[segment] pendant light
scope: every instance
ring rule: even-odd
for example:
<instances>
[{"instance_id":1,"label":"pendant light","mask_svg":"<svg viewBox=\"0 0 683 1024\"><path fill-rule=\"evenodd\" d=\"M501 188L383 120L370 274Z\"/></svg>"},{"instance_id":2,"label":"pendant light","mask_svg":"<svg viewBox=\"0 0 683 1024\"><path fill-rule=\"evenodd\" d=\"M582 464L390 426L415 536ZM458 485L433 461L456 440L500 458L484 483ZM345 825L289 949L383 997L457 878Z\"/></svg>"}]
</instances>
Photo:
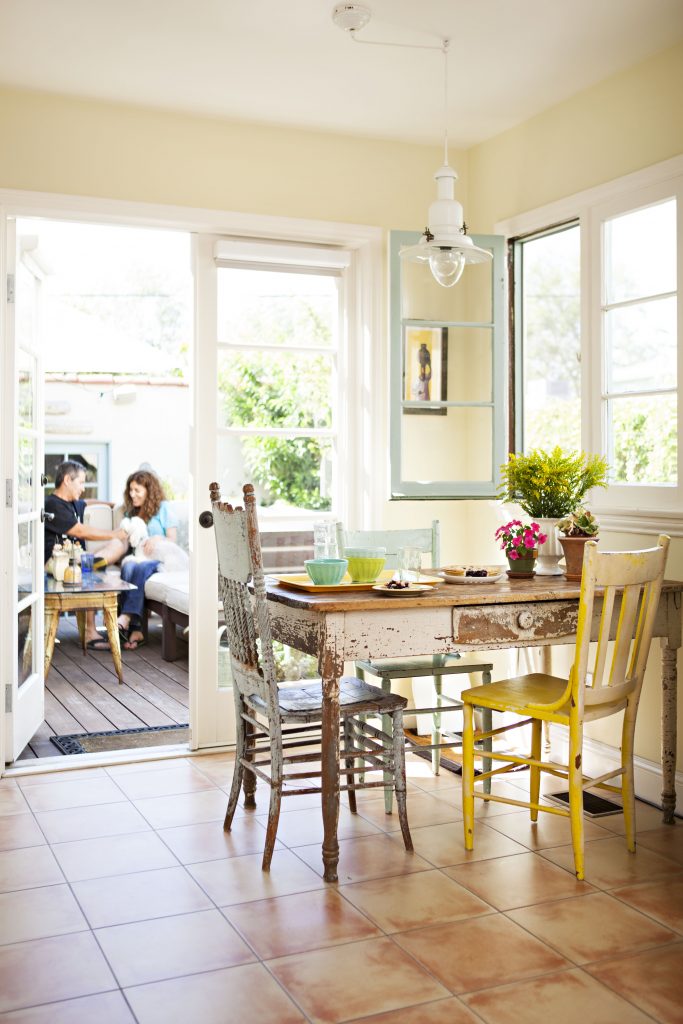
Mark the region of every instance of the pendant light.
<instances>
[{"instance_id":1,"label":"pendant light","mask_svg":"<svg viewBox=\"0 0 683 1024\"><path fill-rule=\"evenodd\" d=\"M444 39L440 47L406 43L398 43L361 39L356 33L370 21L371 11L365 4L341 3L333 7L332 18L335 24L350 35L354 42L385 46L398 46L403 48L441 50L444 60L444 163L434 176L437 183L437 199L430 205L427 226L418 244L401 249L400 259L411 262L427 262L437 283L444 287L453 287L459 280L466 264L483 263L493 259L490 252L475 245L467 233L461 204L454 198L454 186L459 177L448 161L448 138L447 125L448 103L448 59L449 39Z\"/></svg>"},{"instance_id":2,"label":"pendant light","mask_svg":"<svg viewBox=\"0 0 683 1024\"><path fill-rule=\"evenodd\" d=\"M429 206L428 225L418 244L401 249L400 259L410 262L428 262L433 276L439 285L451 288L459 281L466 264L482 263L493 259L490 252L475 245L466 232L462 206L454 197L454 186L459 176L449 164L447 120L448 100L448 57L449 39L444 39L442 45L444 60L444 164L434 175L437 185L437 199Z\"/></svg>"}]
</instances>

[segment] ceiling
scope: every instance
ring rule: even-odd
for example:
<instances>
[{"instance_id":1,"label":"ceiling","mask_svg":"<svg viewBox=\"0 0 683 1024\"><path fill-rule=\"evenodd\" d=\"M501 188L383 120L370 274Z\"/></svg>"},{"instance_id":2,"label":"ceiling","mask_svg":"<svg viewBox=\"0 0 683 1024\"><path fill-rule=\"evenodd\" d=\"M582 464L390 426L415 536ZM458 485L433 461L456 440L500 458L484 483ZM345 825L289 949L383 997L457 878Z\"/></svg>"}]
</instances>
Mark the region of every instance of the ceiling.
<instances>
[{"instance_id":1,"label":"ceiling","mask_svg":"<svg viewBox=\"0 0 683 1024\"><path fill-rule=\"evenodd\" d=\"M0 84L239 120L423 143L439 141L443 133L443 62L438 51L357 44L331 22L332 0L57 0L2 0L0 7ZM441 37L451 37L449 65L449 137L454 146L467 147L492 136L683 39L683 0L366 0L374 15L358 38L439 46Z\"/></svg>"}]
</instances>

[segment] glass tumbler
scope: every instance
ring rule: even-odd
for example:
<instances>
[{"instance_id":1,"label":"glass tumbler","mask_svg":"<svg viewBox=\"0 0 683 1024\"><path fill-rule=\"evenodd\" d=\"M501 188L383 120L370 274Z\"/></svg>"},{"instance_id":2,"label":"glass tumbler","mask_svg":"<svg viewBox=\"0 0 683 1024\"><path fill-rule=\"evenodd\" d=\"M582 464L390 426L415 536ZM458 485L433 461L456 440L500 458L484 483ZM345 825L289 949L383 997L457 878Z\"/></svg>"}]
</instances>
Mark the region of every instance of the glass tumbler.
<instances>
[{"instance_id":1,"label":"glass tumbler","mask_svg":"<svg viewBox=\"0 0 683 1024\"><path fill-rule=\"evenodd\" d=\"M321 521L313 524L314 542L314 558L338 558L336 526L336 521Z\"/></svg>"},{"instance_id":2,"label":"glass tumbler","mask_svg":"<svg viewBox=\"0 0 683 1024\"><path fill-rule=\"evenodd\" d=\"M405 546L398 549L398 562L399 578L401 582L405 582L414 583L419 581L421 568L422 553L418 547Z\"/></svg>"}]
</instances>

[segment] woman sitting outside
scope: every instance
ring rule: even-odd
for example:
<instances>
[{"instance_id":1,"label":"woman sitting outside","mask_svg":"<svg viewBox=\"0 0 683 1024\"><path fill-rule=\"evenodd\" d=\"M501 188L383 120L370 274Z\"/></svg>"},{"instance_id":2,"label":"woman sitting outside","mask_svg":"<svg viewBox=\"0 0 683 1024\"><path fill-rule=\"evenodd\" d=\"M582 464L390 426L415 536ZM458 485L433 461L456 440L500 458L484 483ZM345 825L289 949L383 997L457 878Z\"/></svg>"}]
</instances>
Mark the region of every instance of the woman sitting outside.
<instances>
[{"instance_id":1,"label":"woman sitting outside","mask_svg":"<svg viewBox=\"0 0 683 1024\"><path fill-rule=\"evenodd\" d=\"M161 483L154 473L147 470L138 470L128 477L124 493L124 515L130 517L139 516L146 524L149 537L142 542L142 550L147 559L140 561L131 558L123 561L120 578L135 585L138 589L124 592L120 602L120 613L118 619L119 632L125 649L136 650L146 642L142 629L142 620L144 608L144 587L147 579L157 571L160 561L154 558L155 548L163 538L177 542L177 523L174 518Z\"/></svg>"}]
</instances>

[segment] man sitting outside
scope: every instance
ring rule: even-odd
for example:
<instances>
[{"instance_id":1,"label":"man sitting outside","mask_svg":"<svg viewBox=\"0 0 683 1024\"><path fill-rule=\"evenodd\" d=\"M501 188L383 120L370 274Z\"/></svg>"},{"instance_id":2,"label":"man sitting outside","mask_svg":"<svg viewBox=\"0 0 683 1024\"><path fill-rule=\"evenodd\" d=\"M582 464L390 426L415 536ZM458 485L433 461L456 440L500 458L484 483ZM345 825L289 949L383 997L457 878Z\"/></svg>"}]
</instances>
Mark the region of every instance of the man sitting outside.
<instances>
[{"instance_id":1,"label":"man sitting outside","mask_svg":"<svg viewBox=\"0 0 683 1024\"><path fill-rule=\"evenodd\" d=\"M109 531L84 525L83 520L85 508L91 501L80 499L85 487L85 469L80 463L66 460L57 467L54 492L45 500L45 511L54 517L45 519L45 533L44 562L48 561L55 545L65 534L73 540L85 541L89 540L109 542L98 551L93 567L100 569L119 560L127 551L128 539L124 529ZM86 644L90 650L109 650L109 644L95 629L95 611L87 611L86 616ZM95 503L102 504L98 499Z\"/></svg>"}]
</instances>

